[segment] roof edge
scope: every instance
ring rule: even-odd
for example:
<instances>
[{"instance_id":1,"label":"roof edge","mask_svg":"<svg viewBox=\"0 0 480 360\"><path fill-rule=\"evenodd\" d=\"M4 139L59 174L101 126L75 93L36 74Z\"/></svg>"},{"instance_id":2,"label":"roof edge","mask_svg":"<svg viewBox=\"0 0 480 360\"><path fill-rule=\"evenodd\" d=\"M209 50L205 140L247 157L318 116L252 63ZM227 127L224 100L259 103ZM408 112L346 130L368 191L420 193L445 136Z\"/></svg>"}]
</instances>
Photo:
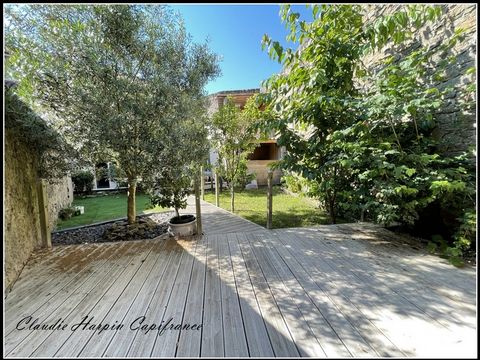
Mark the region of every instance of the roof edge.
<instances>
[{"instance_id":1,"label":"roof edge","mask_svg":"<svg viewBox=\"0 0 480 360\"><path fill-rule=\"evenodd\" d=\"M226 90L213 93L208 96L230 95L241 94L255 93L259 93L260 92L260 88L255 88L251 89L247 89L231 90Z\"/></svg>"}]
</instances>

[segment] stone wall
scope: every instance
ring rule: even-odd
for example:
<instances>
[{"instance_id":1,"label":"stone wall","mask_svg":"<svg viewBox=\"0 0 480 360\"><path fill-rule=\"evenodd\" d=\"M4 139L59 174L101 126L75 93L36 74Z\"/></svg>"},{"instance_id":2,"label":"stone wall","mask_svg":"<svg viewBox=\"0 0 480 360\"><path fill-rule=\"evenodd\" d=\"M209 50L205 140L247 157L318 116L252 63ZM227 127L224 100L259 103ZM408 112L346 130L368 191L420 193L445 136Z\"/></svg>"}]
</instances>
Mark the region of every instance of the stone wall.
<instances>
[{"instance_id":1,"label":"stone wall","mask_svg":"<svg viewBox=\"0 0 480 360\"><path fill-rule=\"evenodd\" d=\"M366 57L363 62L373 70L378 69L378 61L394 55L405 54L416 49L422 45L428 45L432 48L437 47L448 40L459 27L466 30L464 39L454 46L450 55L456 56L456 61L447 67L445 80L436 84L439 90L452 86L457 89L449 95L444 107L437 113L438 126L434 134L440 142L440 151L453 155L468 149L468 147L476 144L476 114L462 111L459 107L459 88L476 81L475 74L462 75L467 69L476 65L476 4L450 4L442 6L443 13L437 21L425 25L416 32L414 38L403 47L396 47L388 45L380 51ZM367 21L374 21L378 16L390 14L407 5L393 4L391 5L369 5ZM437 57L435 61L441 60Z\"/></svg>"},{"instance_id":2,"label":"stone wall","mask_svg":"<svg viewBox=\"0 0 480 360\"><path fill-rule=\"evenodd\" d=\"M43 246L41 232L39 205L37 189L37 175L36 160L22 140L15 136L8 129L5 134L5 186L4 211L5 232L4 236L5 256L4 266L5 280L5 288L7 292L21 272L33 251ZM49 226L52 230L58 217L58 210L70 205L73 199L73 189L71 177L69 176L48 184L47 189L49 221Z\"/></svg>"},{"instance_id":3,"label":"stone wall","mask_svg":"<svg viewBox=\"0 0 480 360\"><path fill-rule=\"evenodd\" d=\"M274 162L276 160L249 160L247 163L248 173L254 173L256 176L257 185L262 186L267 186L268 170L268 165ZM281 170L276 169L273 173L272 183L275 185L280 184L282 174Z\"/></svg>"},{"instance_id":4,"label":"stone wall","mask_svg":"<svg viewBox=\"0 0 480 360\"><path fill-rule=\"evenodd\" d=\"M4 236L5 256L4 268L5 278L5 288L8 290L20 273L33 250L38 248L42 245L39 215L39 209L36 185L36 171L35 160L31 155L26 146L8 131L5 132L5 187L4 210L5 232Z\"/></svg>"},{"instance_id":5,"label":"stone wall","mask_svg":"<svg viewBox=\"0 0 480 360\"><path fill-rule=\"evenodd\" d=\"M49 226L50 230L54 229L56 222L58 218L58 212L63 208L70 206L73 200L73 184L70 176L66 176L51 183L48 183L47 188L48 206Z\"/></svg>"}]
</instances>

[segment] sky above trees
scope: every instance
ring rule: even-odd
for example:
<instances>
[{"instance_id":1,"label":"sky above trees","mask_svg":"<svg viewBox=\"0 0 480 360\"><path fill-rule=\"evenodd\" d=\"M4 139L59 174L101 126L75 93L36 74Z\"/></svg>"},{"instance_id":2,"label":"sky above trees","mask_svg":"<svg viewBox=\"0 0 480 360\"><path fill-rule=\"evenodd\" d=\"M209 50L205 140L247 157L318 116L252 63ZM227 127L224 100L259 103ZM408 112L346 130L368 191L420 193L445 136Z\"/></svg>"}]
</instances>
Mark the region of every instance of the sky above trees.
<instances>
[{"instance_id":1,"label":"sky above trees","mask_svg":"<svg viewBox=\"0 0 480 360\"><path fill-rule=\"evenodd\" d=\"M222 57L220 65L223 74L206 85L206 90L209 94L225 90L246 89L259 87L262 80L266 79L271 75L280 71L282 66L269 58L267 52L261 50L261 42L263 34L268 34L272 39L278 41L284 46L295 46L285 40L287 31L279 16L280 6L273 4L267 5L172 5L172 8L180 13L184 19L187 30L196 42L202 42L209 38L210 49ZM292 11L301 13L301 19L312 20L311 10L304 5L292 5Z\"/></svg>"}]
</instances>

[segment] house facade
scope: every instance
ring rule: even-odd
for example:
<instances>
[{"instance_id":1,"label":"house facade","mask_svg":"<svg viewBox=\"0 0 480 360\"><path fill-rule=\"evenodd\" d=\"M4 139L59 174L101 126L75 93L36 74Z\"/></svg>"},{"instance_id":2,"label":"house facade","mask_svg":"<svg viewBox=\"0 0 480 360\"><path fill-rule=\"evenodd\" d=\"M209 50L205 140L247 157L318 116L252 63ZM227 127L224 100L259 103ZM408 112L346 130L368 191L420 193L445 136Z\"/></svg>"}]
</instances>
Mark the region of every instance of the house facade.
<instances>
[{"instance_id":1,"label":"house facade","mask_svg":"<svg viewBox=\"0 0 480 360\"><path fill-rule=\"evenodd\" d=\"M247 165L249 173L254 173L256 177L254 184L261 186L267 185L268 165L282 158L284 149L279 146L275 138L260 141L258 145L248 157ZM244 90L231 90L218 92L209 96L209 102L208 115L211 116L223 106L227 100L227 97L231 97L236 106L243 110L246 103L249 98L260 91L259 89L246 89ZM218 155L215 149L211 149L209 159L210 164L215 164L218 160ZM279 184L282 174L280 170L273 171L273 184Z\"/></svg>"}]
</instances>

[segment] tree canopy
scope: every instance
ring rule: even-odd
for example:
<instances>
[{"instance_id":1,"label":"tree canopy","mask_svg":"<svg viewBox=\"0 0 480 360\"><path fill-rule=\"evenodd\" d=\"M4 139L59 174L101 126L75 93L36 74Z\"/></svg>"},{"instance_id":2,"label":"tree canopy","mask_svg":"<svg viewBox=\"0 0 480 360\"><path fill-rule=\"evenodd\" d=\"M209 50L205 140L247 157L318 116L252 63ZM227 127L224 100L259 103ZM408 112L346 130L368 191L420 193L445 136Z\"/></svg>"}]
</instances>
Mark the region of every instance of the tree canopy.
<instances>
[{"instance_id":1,"label":"tree canopy","mask_svg":"<svg viewBox=\"0 0 480 360\"><path fill-rule=\"evenodd\" d=\"M265 36L264 44L268 49L270 56L283 64L284 71L266 80L263 98L270 116L265 126L276 131L278 135L278 144L286 148L286 154L281 163L284 169L300 175L309 183L310 195L320 199L335 223L338 215L351 220L371 220L384 224L398 223L410 226L417 225L422 213L435 206L451 214L437 221L445 224L457 244L450 251L451 258L458 262L458 255L470 245L474 231L464 223L474 215L475 174L468 154L452 158L438 152L432 132L436 125L435 115L450 89L439 90L436 86L438 77L448 63L456 59L448 53L452 46L461 39L462 30L458 28L449 41L434 49L423 45L406 56L389 57L382 63L379 71L372 71L362 63L363 57L390 42L399 46L426 22L436 19L442 11L439 6L406 6L391 14L366 23L364 8L353 5L313 5L314 20L310 23L304 22L286 6L282 8L281 15L290 31L289 38L299 43L298 50L283 49L279 43ZM462 227L467 228L470 240L460 236L456 231ZM448 60L439 63L438 58Z\"/></svg>"},{"instance_id":2,"label":"tree canopy","mask_svg":"<svg viewBox=\"0 0 480 360\"><path fill-rule=\"evenodd\" d=\"M18 5L7 7L6 46L11 55L9 59L12 77L19 81L19 94L26 99L37 100L43 108L53 113L59 120L55 123L68 140L82 150L84 155L92 159L106 158L114 160L125 174L129 183L128 217L131 223L135 218L135 193L137 180L152 177L160 165L159 160L168 143L167 137L171 135L170 128L175 128L183 119L197 115L192 109L203 103L203 89L207 82L219 74L217 58L209 49L207 44L193 43L185 28L181 19L166 6L131 5Z\"/></svg>"},{"instance_id":3,"label":"tree canopy","mask_svg":"<svg viewBox=\"0 0 480 360\"><path fill-rule=\"evenodd\" d=\"M256 120L252 115L251 109L256 107L254 98L250 98L243 111L235 104L233 98L227 97L225 102L216 113L213 114L211 122L211 133L212 143L218 154L217 171L228 181L231 193L231 211L234 212L234 187L240 176L245 176L247 171L246 161L248 156L256 146L255 142L257 131L255 127Z\"/></svg>"}]
</instances>

